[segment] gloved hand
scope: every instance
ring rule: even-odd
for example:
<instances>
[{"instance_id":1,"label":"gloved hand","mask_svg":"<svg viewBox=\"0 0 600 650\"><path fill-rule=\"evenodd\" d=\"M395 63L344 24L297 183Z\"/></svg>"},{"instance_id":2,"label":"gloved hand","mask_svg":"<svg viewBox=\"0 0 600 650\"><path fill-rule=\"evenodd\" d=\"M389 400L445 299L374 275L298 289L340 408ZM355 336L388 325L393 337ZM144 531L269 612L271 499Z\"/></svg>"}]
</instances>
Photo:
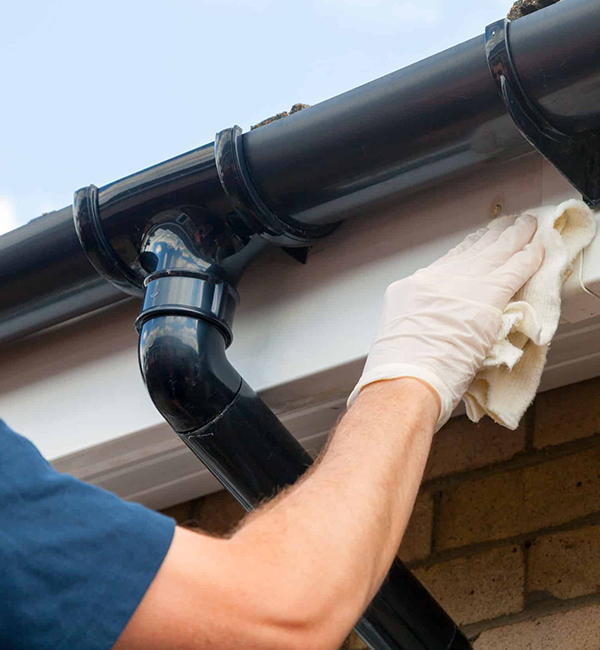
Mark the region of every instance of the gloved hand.
<instances>
[{"instance_id":1,"label":"gloved hand","mask_svg":"<svg viewBox=\"0 0 600 650\"><path fill-rule=\"evenodd\" d=\"M436 432L447 421L482 364L500 329L502 312L513 296L540 266L544 253L543 245L536 242L529 243L538 227L534 217L524 215L518 218L505 217L472 234L438 261L409 277L391 284L385 292L383 310L376 337L368 356L363 374L348 401L349 406L363 387L373 382L402 377L415 377L429 384L439 395L441 406Z\"/></svg>"}]
</instances>

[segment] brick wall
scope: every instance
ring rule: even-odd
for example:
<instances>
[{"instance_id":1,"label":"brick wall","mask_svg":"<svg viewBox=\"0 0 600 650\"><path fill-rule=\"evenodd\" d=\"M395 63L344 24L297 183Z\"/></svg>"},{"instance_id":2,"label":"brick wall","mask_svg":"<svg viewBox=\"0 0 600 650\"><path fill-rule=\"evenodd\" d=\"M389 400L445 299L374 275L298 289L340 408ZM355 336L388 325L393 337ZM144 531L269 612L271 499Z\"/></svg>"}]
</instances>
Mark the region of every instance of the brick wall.
<instances>
[{"instance_id":1,"label":"brick wall","mask_svg":"<svg viewBox=\"0 0 600 650\"><path fill-rule=\"evenodd\" d=\"M485 420L476 427L463 417L452 420L436 437L414 513L399 554L473 641L476 650L600 650L600 378L540 394L518 431L511 432ZM183 523L215 532L226 532L242 517L242 509L224 492L168 509L168 513ZM366 647L353 635L344 646L353 650Z\"/></svg>"}]
</instances>

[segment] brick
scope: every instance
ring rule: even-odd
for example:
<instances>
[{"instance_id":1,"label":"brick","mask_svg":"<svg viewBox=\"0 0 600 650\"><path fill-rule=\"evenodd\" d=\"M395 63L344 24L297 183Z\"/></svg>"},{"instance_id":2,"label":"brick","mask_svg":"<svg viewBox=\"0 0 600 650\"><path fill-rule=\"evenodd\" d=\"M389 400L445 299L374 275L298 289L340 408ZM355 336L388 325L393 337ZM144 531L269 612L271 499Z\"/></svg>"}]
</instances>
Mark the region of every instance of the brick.
<instances>
[{"instance_id":1,"label":"brick","mask_svg":"<svg viewBox=\"0 0 600 650\"><path fill-rule=\"evenodd\" d=\"M515 546L508 546L478 554L467 558L460 558L413 571L415 575L441 604L460 626L522 611L524 603L523 589L524 579L524 562L522 548Z\"/></svg>"},{"instance_id":2,"label":"brick","mask_svg":"<svg viewBox=\"0 0 600 650\"><path fill-rule=\"evenodd\" d=\"M518 470L490 476L483 479L463 482L453 489L442 492L442 496L436 543L436 550L463 546L479 542L510 537L519 533L524 525L522 518L524 492L523 485L523 470Z\"/></svg>"},{"instance_id":3,"label":"brick","mask_svg":"<svg viewBox=\"0 0 600 650\"><path fill-rule=\"evenodd\" d=\"M433 500L431 494L421 493L417 498L413 512L399 550L399 557L405 562L409 562L425 558L431 551L433 516Z\"/></svg>"},{"instance_id":4,"label":"brick","mask_svg":"<svg viewBox=\"0 0 600 650\"><path fill-rule=\"evenodd\" d=\"M600 511L600 449L590 449L556 460L525 468L523 477L525 494L524 522L528 530L534 530L567 522L592 513Z\"/></svg>"},{"instance_id":5,"label":"brick","mask_svg":"<svg viewBox=\"0 0 600 650\"><path fill-rule=\"evenodd\" d=\"M560 613L530 621L483 632L474 645L475 650L598 650L600 646L600 606L596 606Z\"/></svg>"},{"instance_id":6,"label":"brick","mask_svg":"<svg viewBox=\"0 0 600 650\"><path fill-rule=\"evenodd\" d=\"M525 443L525 428L523 424L516 431L511 431L495 423L489 418L485 418L478 424L471 423L466 416L451 419L435 437L423 479L428 480L444 475L457 472L461 472L495 463L512 458L515 454L523 450Z\"/></svg>"},{"instance_id":7,"label":"brick","mask_svg":"<svg viewBox=\"0 0 600 650\"><path fill-rule=\"evenodd\" d=\"M207 532L217 535L225 535L233 530L245 514L244 508L227 492L223 490L200 499L194 515L195 522L198 527Z\"/></svg>"},{"instance_id":8,"label":"brick","mask_svg":"<svg viewBox=\"0 0 600 650\"><path fill-rule=\"evenodd\" d=\"M562 387L539 395L536 400L536 407L534 435L534 444L536 448L541 448L591 436L600 431L600 377L590 380Z\"/></svg>"},{"instance_id":9,"label":"brick","mask_svg":"<svg viewBox=\"0 0 600 650\"><path fill-rule=\"evenodd\" d=\"M567 599L600 592L600 526L590 526L573 531L563 532L538 538L533 543L529 551L527 591L546 592L559 599Z\"/></svg>"},{"instance_id":10,"label":"brick","mask_svg":"<svg viewBox=\"0 0 600 650\"><path fill-rule=\"evenodd\" d=\"M509 537L564 523L600 511L600 449L590 449L566 457L476 480L464 481L455 488L443 491L436 544L436 550L455 547Z\"/></svg>"}]
</instances>

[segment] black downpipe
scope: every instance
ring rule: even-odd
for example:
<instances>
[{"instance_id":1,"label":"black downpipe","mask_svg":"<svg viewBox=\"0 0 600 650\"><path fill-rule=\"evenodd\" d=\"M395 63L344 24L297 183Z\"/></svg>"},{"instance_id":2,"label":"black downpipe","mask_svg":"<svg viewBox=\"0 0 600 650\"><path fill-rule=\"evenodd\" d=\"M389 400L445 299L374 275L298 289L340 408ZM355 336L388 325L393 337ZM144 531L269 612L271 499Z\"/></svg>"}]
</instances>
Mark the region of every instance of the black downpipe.
<instances>
[{"instance_id":1,"label":"black downpipe","mask_svg":"<svg viewBox=\"0 0 600 650\"><path fill-rule=\"evenodd\" d=\"M263 203L288 226L332 223L353 216L364 216L385 205L394 205L408 193L426 188L493 161L506 160L533 150L511 119L488 68L483 35L391 74L242 136L246 171ZM69 221L69 208L43 216L0 238L0 342L8 341L125 298L121 292L103 284L94 266L85 260L75 238L80 235ZM521 84L529 99L552 124L568 133L600 129L600 4L595 0L567 0L511 23L511 53ZM140 272L139 246L150 219L163 210L186 204L220 219L232 213L230 200L223 190L215 163L213 142L99 189L100 226L112 249L136 279L129 291L142 297L144 273Z\"/></svg>"},{"instance_id":2,"label":"black downpipe","mask_svg":"<svg viewBox=\"0 0 600 650\"><path fill-rule=\"evenodd\" d=\"M226 349L232 340L232 325L238 298L235 286L246 265L264 244L264 238L257 235L247 237L228 222L212 221L209 238L203 223L199 226L182 211L171 210L163 215L146 234L142 241L140 258L148 273L143 307L136 324L140 335L139 356L141 373L154 404L180 437L221 483L247 510L251 510L286 486L295 483L312 463L311 457L265 404L243 380L226 358ZM383 586L356 628L361 637L375 650L454 650L471 648L452 620L400 561L396 560ZM231 177L238 169L232 159L235 139L223 136L218 147L221 175L229 193L236 186ZM90 195L82 197L89 203Z\"/></svg>"}]
</instances>

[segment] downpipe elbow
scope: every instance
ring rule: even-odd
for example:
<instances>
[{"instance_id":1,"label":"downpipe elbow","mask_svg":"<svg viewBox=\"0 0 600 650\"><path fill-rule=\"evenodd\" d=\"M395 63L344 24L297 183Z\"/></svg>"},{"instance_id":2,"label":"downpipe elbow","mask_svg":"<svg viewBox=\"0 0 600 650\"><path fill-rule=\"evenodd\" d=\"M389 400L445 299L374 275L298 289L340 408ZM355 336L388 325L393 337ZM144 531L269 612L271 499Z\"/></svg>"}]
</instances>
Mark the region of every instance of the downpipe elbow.
<instances>
[{"instance_id":1,"label":"downpipe elbow","mask_svg":"<svg viewBox=\"0 0 600 650\"><path fill-rule=\"evenodd\" d=\"M199 429L218 416L234 401L242 385L242 378L227 360L226 349L232 340L231 329L235 307L238 301L237 292L227 283L212 275L179 271L159 271L148 278L143 308L135 324L139 334L139 360L141 373L153 403L176 432L180 434Z\"/></svg>"},{"instance_id":2,"label":"downpipe elbow","mask_svg":"<svg viewBox=\"0 0 600 650\"><path fill-rule=\"evenodd\" d=\"M201 319L178 315L159 315L144 322L140 329L139 352L140 370L153 403L177 433L184 433L201 428L220 414L233 402L242 385L242 379L225 357L226 339L217 326Z\"/></svg>"}]
</instances>

